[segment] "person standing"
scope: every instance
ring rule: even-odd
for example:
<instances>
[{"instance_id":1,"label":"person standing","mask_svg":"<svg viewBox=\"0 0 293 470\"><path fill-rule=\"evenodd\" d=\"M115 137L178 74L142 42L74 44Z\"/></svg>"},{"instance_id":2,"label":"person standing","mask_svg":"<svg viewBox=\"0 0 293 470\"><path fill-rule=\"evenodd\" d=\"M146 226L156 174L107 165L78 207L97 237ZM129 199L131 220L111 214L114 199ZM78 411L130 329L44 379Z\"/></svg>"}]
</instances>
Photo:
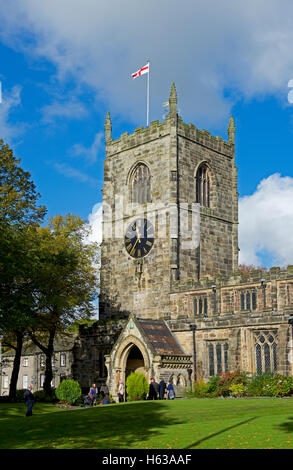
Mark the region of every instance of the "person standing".
<instances>
[{"instance_id":1,"label":"person standing","mask_svg":"<svg viewBox=\"0 0 293 470\"><path fill-rule=\"evenodd\" d=\"M159 384L159 399L162 400L164 399L165 391L167 386L164 380L165 379L162 379Z\"/></svg>"},{"instance_id":2,"label":"person standing","mask_svg":"<svg viewBox=\"0 0 293 470\"><path fill-rule=\"evenodd\" d=\"M97 405L96 404L97 392L97 388L95 382L90 388L89 395L91 398L91 406Z\"/></svg>"},{"instance_id":3,"label":"person standing","mask_svg":"<svg viewBox=\"0 0 293 470\"><path fill-rule=\"evenodd\" d=\"M124 384L121 380L118 388L118 393L119 403L124 402Z\"/></svg>"},{"instance_id":4,"label":"person standing","mask_svg":"<svg viewBox=\"0 0 293 470\"><path fill-rule=\"evenodd\" d=\"M25 392L24 395L25 402L27 406L26 416L32 416L32 408L34 404L34 399L31 386L29 386Z\"/></svg>"},{"instance_id":5,"label":"person standing","mask_svg":"<svg viewBox=\"0 0 293 470\"><path fill-rule=\"evenodd\" d=\"M168 395L168 399L174 399L175 397L175 393L173 385L171 381L168 381L167 391Z\"/></svg>"},{"instance_id":6,"label":"person standing","mask_svg":"<svg viewBox=\"0 0 293 470\"><path fill-rule=\"evenodd\" d=\"M155 380L154 378L151 378L149 390L149 400L157 400L157 396L159 391L159 385Z\"/></svg>"}]
</instances>

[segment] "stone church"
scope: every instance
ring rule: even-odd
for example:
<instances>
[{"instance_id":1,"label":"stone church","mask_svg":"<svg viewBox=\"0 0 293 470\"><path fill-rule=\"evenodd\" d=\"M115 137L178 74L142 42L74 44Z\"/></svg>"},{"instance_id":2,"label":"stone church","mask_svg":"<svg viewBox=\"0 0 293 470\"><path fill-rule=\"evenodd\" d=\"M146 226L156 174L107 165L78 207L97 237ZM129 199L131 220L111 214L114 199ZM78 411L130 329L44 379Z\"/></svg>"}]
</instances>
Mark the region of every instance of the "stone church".
<instances>
[{"instance_id":1,"label":"stone church","mask_svg":"<svg viewBox=\"0 0 293 470\"><path fill-rule=\"evenodd\" d=\"M228 130L228 141L212 136L207 130L199 130L194 124L185 124L177 112L177 93L173 82L169 99L169 114L162 123L155 121L146 128L138 127L132 135L124 134L117 140L112 139L111 119L108 112L105 123L106 157L104 165L103 210L103 233L101 265L100 319L105 320L124 314L127 319L112 349L106 356L107 379L111 392L115 397L119 380L125 380L130 371L139 370L149 377L172 379L176 387L188 386L195 377L207 378L215 374L238 369L253 373L269 371L292 375L291 346L291 328L288 320L293 312L293 265L284 270L272 268L267 273L257 269L246 275L238 271L238 209L237 170L235 162L235 125L231 115Z\"/></svg>"},{"instance_id":2,"label":"stone church","mask_svg":"<svg viewBox=\"0 0 293 470\"><path fill-rule=\"evenodd\" d=\"M199 130L194 124L185 124L177 112L177 93L173 82L169 99L169 114L163 122L154 121L146 128L138 127L131 136L124 132L118 140L112 139L112 127L109 112L105 124L106 155L104 167L103 210L103 236L101 253L100 320L90 327L82 325L72 353L72 368L69 376L76 378L85 389L93 382L107 381L110 391L115 399L119 381L125 381L131 371L143 372L147 378L172 380L178 395L192 380L211 376L228 371L240 370L252 373L271 371L287 375L292 374L292 330L290 324L293 312L293 265L286 269L272 268L268 271L255 270L245 274L238 270L238 209L237 170L235 162L235 125L231 115L228 130L228 140L212 136L207 130Z\"/></svg>"}]
</instances>

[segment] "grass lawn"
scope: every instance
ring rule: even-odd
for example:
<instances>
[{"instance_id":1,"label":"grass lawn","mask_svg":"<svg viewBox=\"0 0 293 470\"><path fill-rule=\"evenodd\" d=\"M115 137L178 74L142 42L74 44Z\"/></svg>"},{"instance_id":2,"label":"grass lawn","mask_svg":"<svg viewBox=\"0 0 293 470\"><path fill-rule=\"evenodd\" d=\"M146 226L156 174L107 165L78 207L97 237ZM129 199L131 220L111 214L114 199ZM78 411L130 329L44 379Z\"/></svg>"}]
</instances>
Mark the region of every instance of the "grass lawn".
<instances>
[{"instance_id":1,"label":"grass lawn","mask_svg":"<svg viewBox=\"0 0 293 470\"><path fill-rule=\"evenodd\" d=\"M93 408L80 408L68 411L61 410L50 404L37 403L34 407L32 417L25 418L25 404L0 404L0 449L27 449L44 448L67 449L117 449L121 448L144 449L224 449L228 448L243 449L293 449L293 398L281 399L272 399L180 399L172 401L163 401L141 402L100 406Z\"/></svg>"}]
</instances>

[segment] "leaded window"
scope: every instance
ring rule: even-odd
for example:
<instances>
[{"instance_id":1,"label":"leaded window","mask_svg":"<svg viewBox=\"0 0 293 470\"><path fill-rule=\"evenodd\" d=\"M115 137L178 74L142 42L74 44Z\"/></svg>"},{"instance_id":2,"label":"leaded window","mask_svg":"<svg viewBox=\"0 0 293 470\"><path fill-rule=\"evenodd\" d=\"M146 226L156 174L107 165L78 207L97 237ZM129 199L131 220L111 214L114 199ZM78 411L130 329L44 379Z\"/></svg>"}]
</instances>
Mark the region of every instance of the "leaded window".
<instances>
[{"instance_id":1,"label":"leaded window","mask_svg":"<svg viewBox=\"0 0 293 470\"><path fill-rule=\"evenodd\" d=\"M241 311L247 310L249 311L253 311L257 310L257 300L256 291L252 290L248 290L246 291L242 291L240 294L240 307Z\"/></svg>"},{"instance_id":2,"label":"leaded window","mask_svg":"<svg viewBox=\"0 0 293 470\"><path fill-rule=\"evenodd\" d=\"M269 331L271 330L260 330L254 333L255 346L255 350L256 372L258 373L273 372L277 372L277 330Z\"/></svg>"},{"instance_id":3,"label":"leaded window","mask_svg":"<svg viewBox=\"0 0 293 470\"><path fill-rule=\"evenodd\" d=\"M208 345L208 360L209 362L208 366L209 374L211 376L225 372L225 374L228 370L228 343L224 342L210 341Z\"/></svg>"},{"instance_id":4,"label":"leaded window","mask_svg":"<svg viewBox=\"0 0 293 470\"><path fill-rule=\"evenodd\" d=\"M205 163L204 163L199 166L199 167L196 174L196 202L200 204L201 206L210 207L210 171L208 167Z\"/></svg>"},{"instance_id":5,"label":"leaded window","mask_svg":"<svg viewBox=\"0 0 293 470\"><path fill-rule=\"evenodd\" d=\"M131 182L132 202L142 204L146 203L151 202L151 178L149 168L145 164L141 163L135 169L132 175Z\"/></svg>"},{"instance_id":6,"label":"leaded window","mask_svg":"<svg viewBox=\"0 0 293 470\"><path fill-rule=\"evenodd\" d=\"M214 360L214 346L213 344L209 344L208 348L209 356L209 375L211 376L215 375Z\"/></svg>"}]
</instances>

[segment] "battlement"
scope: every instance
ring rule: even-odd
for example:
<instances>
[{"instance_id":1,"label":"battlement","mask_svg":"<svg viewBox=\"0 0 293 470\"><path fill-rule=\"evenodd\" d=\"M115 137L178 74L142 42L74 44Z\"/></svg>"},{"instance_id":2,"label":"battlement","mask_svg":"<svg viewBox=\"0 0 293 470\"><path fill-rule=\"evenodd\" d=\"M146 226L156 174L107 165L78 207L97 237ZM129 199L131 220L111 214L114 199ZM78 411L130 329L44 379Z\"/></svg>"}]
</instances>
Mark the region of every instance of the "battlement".
<instances>
[{"instance_id":1,"label":"battlement","mask_svg":"<svg viewBox=\"0 0 293 470\"><path fill-rule=\"evenodd\" d=\"M176 124L176 120L169 116L162 122L157 120L150 123L149 127L137 127L132 134L125 132L116 140L112 139L106 140L107 156L111 156L121 152L166 136L170 134L171 130ZM214 136L208 131L204 129L202 130L198 129L194 124L187 124L183 122L182 118L178 116L178 125L177 129L178 133L181 137L186 138L205 147L231 157L232 158L234 154L234 145L230 142L225 141L221 136Z\"/></svg>"},{"instance_id":2,"label":"battlement","mask_svg":"<svg viewBox=\"0 0 293 470\"><path fill-rule=\"evenodd\" d=\"M179 116L178 121L178 131L179 135L188 139L205 147L218 152L233 157L234 153L234 143L225 141L221 136L214 136L208 131L204 129L202 130L198 129L194 124L186 124Z\"/></svg>"},{"instance_id":3,"label":"battlement","mask_svg":"<svg viewBox=\"0 0 293 470\"><path fill-rule=\"evenodd\" d=\"M130 149L143 144L146 144L152 141L170 134L170 120L166 119L165 121L161 122L157 120L150 123L149 127L141 127L136 128L132 134L128 134L128 132L123 133L117 140L111 139L106 142L107 156L111 156Z\"/></svg>"},{"instance_id":4,"label":"battlement","mask_svg":"<svg viewBox=\"0 0 293 470\"><path fill-rule=\"evenodd\" d=\"M273 281L284 281L293 279L293 265L288 265L287 269L282 269L279 267L271 267L268 271L256 270L250 271L247 275L240 271L235 272L228 276L217 275L213 279L207 278L202 278L199 282L189 278L186 282L174 281L172 289L172 292L185 292L193 290L210 289L215 285L217 288L235 286L239 287L248 285L259 284L267 284Z\"/></svg>"}]
</instances>

